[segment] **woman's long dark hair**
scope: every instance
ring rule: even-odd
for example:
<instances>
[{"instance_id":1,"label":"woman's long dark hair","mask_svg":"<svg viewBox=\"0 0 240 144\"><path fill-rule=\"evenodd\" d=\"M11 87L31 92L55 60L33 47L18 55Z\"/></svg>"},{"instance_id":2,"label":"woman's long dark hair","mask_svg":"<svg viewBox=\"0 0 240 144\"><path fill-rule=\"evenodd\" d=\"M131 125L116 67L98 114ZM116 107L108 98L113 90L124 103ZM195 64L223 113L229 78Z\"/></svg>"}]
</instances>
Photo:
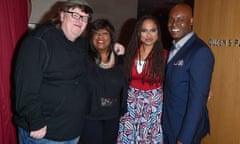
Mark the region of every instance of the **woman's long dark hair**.
<instances>
[{"instance_id":1,"label":"woman's long dark hair","mask_svg":"<svg viewBox=\"0 0 240 144\"><path fill-rule=\"evenodd\" d=\"M90 41L90 52L89 50L90 57L93 61L94 60L98 59L99 63L101 62L101 57L99 53L94 46L92 42L92 38L95 32L100 29L104 29L108 31L110 34L111 40L109 48L108 47L109 53L109 57L107 58L110 58L110 54L112 53L114 48L114 44L116 43L116 39L115 30L112 24L106 19L97 19L91 23L88 28L88 31L87 36Z\"/></svg>"},{"instance_id":2,"label":"woman's long dark hair","mask_svg":"<svg viewBox=\"0 0 240 144\"><path fill-rule=\"evenodd\" d=\"M126 50L124 62L124 71L126 76L128 80L131 80L131 72L134 60L134 59L136 56L138 49L139 47L140 49L141 42L140 38L141 32L141 28L144 21L149 19L153 21L157 26L158 34L158 38L153 47L151 52L150 53L150 60L148 61L148 65L149 65L147 70L144 70L142 82L144 83L147 76L149 79L151 84L153 84L159 82L163 82L164 74L164 50L161 35L160 24L158 20L158 19L153 16L149 15L144 15L146 16L141 17L137 22L131 38Z\"/></svg>"}]
</instances>

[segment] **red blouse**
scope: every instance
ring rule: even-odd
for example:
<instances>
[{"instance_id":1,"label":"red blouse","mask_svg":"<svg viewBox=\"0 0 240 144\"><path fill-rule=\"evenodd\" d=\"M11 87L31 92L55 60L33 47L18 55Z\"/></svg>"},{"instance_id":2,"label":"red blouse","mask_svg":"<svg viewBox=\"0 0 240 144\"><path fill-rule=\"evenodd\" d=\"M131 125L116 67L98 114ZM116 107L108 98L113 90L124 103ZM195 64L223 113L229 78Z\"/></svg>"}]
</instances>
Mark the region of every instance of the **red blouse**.
<instances>
[{"instance_id":1,"label":"red blouse","mask_svg":"<svg viewBox=\"0 0 240 144\"><path fill-rule=\"evenodd\" d=\"M137 66L137 59L135 56L134 61L131 72L131 77L130 86L141 90L146 90L144 91L149 90L155 89L161 87L162 87L162 83L160 83L160 81L155 83L151 85L150 82L149 77L146 77L145 81L146 82L142 83L142 79L144 71L144 69L142 73L138 73L136 68ZM164 59L166 59L167 53L167 51L164 51ZM149 63L146 63L145 68L146 69L150 68L149 67Z\"/></svg>"}]
</instances>

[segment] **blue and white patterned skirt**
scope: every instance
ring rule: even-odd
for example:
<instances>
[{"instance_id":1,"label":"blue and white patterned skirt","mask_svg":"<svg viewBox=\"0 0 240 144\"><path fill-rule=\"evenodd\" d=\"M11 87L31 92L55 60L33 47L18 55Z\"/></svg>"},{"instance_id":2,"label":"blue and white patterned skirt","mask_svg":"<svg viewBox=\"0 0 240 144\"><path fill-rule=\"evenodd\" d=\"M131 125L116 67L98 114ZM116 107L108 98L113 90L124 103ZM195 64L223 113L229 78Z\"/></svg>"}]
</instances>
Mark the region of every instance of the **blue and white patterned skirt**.
<instances>
[{"instance_id":1,"label":"blue and white patterned skirt","mask_svg":"<svg viewBox=\"0 0 240 144\"><path fill-rule=\"evenodd\" d=\"M125 115L121 117L120 122L118 135L117 144L163 144L163 135L161 123L162 111L163 97L163 93L162 88L159 88L151 90L145 91L130 87L128 93L128 101L127 99L128 107L128 111Z\"/></svg>"}]
</instances>

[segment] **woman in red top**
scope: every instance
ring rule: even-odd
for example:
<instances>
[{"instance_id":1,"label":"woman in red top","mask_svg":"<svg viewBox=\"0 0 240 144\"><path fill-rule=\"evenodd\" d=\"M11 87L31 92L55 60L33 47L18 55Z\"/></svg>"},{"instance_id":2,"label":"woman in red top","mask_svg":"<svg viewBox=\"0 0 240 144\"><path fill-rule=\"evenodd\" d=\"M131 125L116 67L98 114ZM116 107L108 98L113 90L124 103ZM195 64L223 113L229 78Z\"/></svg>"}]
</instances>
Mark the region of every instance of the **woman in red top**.
<instances>
[{"instance_id":1,"label":"woman in red top","mask_svg":"<svg viewBox=\"0 0 240 144\"><path fill-rule=\"evenodd\" d=\"M162 109L163 95L162 86L164 73L165 53L161 39L160 25L157 19L150 15L141 17L136 24L135 29L126 51L124 65L124 71L129 82L128 99L127 101L128 105L128 110L126 114L121 118L120 123L118 137L118 143L126 143L130 144L134 143L151 144L163 144L163 136L161 122Z\"/></svg>"}]
</instances>

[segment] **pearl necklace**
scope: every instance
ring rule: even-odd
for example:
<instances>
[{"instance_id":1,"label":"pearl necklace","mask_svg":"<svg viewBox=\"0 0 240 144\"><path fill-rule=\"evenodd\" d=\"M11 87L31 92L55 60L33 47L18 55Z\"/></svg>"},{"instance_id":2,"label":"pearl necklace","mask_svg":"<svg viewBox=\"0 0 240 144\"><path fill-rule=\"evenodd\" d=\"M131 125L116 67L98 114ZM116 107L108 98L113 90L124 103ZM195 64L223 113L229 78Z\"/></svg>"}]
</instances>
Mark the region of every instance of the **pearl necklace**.
<instances>
[{"instance_id":1,"label":"pearl necklace","mask_svg":"<svg viewBox=\"0 0 240 144\"><path fill-rule=\"evenodd\" d=\"M110 56L110 60L106 63L103 63L101 60L101 64L100 62L99 67L104 68L111 68L114 64L114 53L112 52Z\"/></svg>"}]
</instances>

